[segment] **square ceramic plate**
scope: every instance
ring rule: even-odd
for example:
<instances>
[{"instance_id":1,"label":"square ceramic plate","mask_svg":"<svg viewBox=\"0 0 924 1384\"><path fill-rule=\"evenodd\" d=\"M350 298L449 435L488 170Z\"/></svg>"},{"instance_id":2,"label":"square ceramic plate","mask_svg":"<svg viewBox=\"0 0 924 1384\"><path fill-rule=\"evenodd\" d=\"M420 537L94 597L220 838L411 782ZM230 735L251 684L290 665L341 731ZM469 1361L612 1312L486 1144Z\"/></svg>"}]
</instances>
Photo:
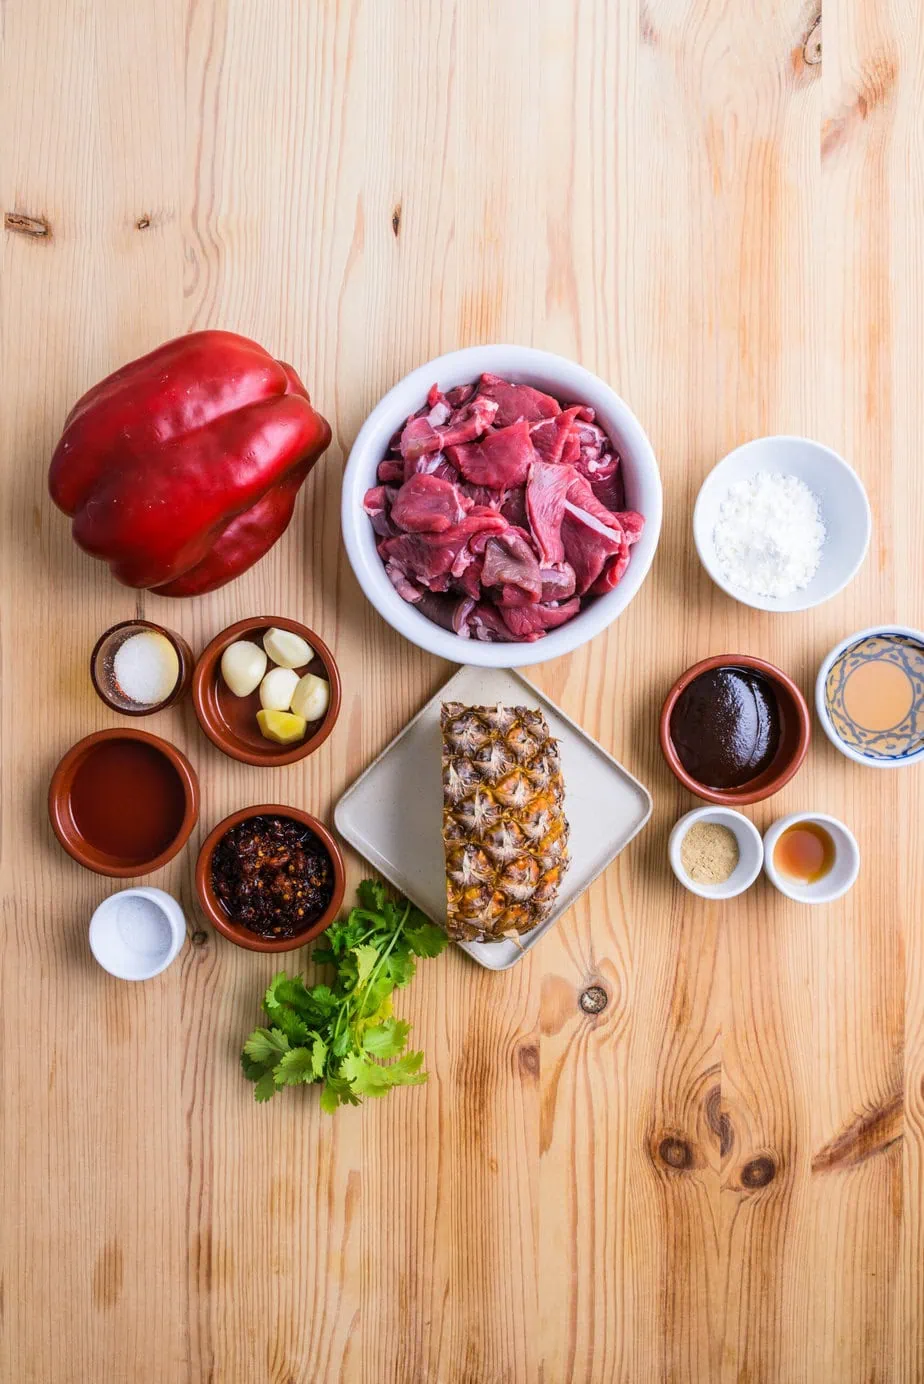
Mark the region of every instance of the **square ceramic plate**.
<instances>
[{"instance_id":1,"label":"square ceramic plate","mask_svg":"<svg viewBox=\"0 0 924 1384\"><path fill-rule=\"evenodd\" d=\"M459 701L467 705L525 705L542 709L554 737L559 740L565 788L565 810L570 826L571 866L564 879L556 910L545 922L523 937L520 948L512 941L458 944L482 966L496 970L509 968L544 935L647 822L653 806L648 791L528 680L514 671L465 666L450 679L342 797L335 810L335 823L339 833L397 888L439 925L446 923L445 866L441 832L442 808L440 711L443 701Z\"/></svg>"}]
</instances>

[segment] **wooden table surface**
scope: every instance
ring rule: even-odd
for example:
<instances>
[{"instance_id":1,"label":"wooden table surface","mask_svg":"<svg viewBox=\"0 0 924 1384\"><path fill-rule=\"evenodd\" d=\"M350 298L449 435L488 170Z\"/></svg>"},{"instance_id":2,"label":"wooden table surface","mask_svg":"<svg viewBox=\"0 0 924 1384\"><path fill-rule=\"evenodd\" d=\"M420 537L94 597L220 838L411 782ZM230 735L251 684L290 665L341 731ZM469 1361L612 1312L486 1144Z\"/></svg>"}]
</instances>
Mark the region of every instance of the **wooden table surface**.
<instances>
[{"instance_id":1,"label":"wooden table surface","mask_svg":"<svg viewBox=\"0 0 924 1384\"><path fill-rule=\"evenodd\" d=\"M924 771L877 773L849 764L817 731L807 764L786 791L749 812L761 829L792 808L834 811L855 828L864 857L859 885L840 904L808 911L761 883L731 906L699 903L673 883L664 852L671 822L693 804L669 777L656 744L657 706L676 674L709 652L751 651L781 664L810 694L819 660L836 639L881 617L922 625L924 366L924 21L912 0L830 0L821 32L815 0L491 0L131 0L5 0L0 6L0 413L2 613L2 1052L0 1376L11 1381L275 1384L863 1384L924 1381L924 943L921 817ZM537 682L652 789L656 812L644 833L521 965L487 975L455 949L424 967L400 1003L431 1070L429 1085L326 1118L310 1088L257 1107L236 1061L274 964L218 939L197 912L192 884L196 841L225 812L272 796L329 816L336 798L451 671L391 632L359 594L338 535L342 463L363 417L407 369L460 344L510 340L563 352L608 378L643 420L663 469L666 521L652 576L620 622L574 656L536 669ZM201 827L185 854L153 879L182 898L192 938L171 970L143 987L116 982L97 969L86 946L87 919L113 883L82 871L58 849L44 815L47 779L65 747L91 730L121 723L93 698L85 666L98 631L137 612L177 627L198 647L235 618L264 611L303 618L335 648L345 682L344 712L333 738L306 764L274 773L229 762L199 733L189 703L148 723L187 751L202 777ZM126 590L75 548L45 489L46 466L69 404L100 376L172 335L211 325L244 331L296 364L335 432L283 542L249 575L209 597L173 603ZM734 605L708 583L691 544L691 502L714 460L748 437L773 431L811 434L843 452L864 478L876 517L870 557L850 590L811 613L776 618ZM586 1015L578 1000L591 984L607 992L602 1014Z\"/></svg>"}]
</instances>

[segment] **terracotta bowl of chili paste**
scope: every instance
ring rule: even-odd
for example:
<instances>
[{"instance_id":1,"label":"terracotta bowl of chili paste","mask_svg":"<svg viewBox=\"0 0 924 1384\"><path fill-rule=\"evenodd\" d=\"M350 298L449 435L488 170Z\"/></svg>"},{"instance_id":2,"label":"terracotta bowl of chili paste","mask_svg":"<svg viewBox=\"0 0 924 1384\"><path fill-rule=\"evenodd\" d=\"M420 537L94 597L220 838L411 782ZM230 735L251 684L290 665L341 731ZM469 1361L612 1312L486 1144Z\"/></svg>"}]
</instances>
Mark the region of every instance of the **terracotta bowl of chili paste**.
<instances>
[{"instance_id":1,"label":"terracotta bowl of chili paste","mask_svg":"<svg viewBox=\"0 0 924 1384\"><path fill-rule=\"evenodd\" d=\"M231 758L258 767L285 766L304 759L320 747L333 731L341 706L341 682L338 667L330 650L317 634L301 622L281 617L257 616L239 621L225 629L208 644L198 659L193 676L192 699L201 728L217 747ZM237 697L225 683L220 666L224 650L235 641L246 640L262 647L263 636L272 628L286 630L298 635L315 651L312 661L296 670L299 674L312 673L326 680L330 687L330 703L322 720L308 724L304 739L292 745L281 745L267 739L260 732L256 716L260 708L259 689L244 697Z\"/></svg>"},{"instance_id":2,"label":"terracotta bowl of chili paste","mask_svg":"<svg viewBox=\"0 0 924 1384\"><path fill-rule=\"evenodd\" d=\"M345 887L345 868L340 848L330 831L313 816L292 806L273 804L247 807L221 820L202 844L196 867L196 884L201 907L217 931L241 947L260 952L284 952L303 946L325 931L341 908Z\"/></svg>"},{"instance_id":3,"label":"terracotta bowl of chili paste","mask_svg":"<svg viewBox=\"0 0 924 1384\"><path fill-rule=\"evenodd\" d=\"M119 728L98 732L79 741L65 755L54 772L49 789L49 814L53 829L64 849L84 867L109 877L126 878L149 874L169 862L184 847L198 818L199 791L197 775L186 758L177 748L157 736L140 730Z\"/></svg>"},{"instance_id":4,"label":"terracotta bowl of chili paste","mask_svg":"<svg viewBox=\"0 0 924 1384\"><path fill-rule=\"evenodd\" d=\"M671 689L662 708L659 727L662 752L674 775L688 790L706 801L732 807L756 803L776 793L795 775L806 757L810 738L810 719L806 700L795 682L774 665L749 655L727 654L704 659L684 672Z\"/></svg>"}]
</instances>

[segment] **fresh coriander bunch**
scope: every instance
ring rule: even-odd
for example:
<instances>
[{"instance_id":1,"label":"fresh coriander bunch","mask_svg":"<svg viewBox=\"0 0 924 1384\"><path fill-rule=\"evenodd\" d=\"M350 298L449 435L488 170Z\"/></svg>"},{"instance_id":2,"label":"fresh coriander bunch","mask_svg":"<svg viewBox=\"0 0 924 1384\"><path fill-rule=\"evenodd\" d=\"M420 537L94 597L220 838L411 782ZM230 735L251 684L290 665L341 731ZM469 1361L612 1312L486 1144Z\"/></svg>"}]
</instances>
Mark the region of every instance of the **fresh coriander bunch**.
<instances>
[{"instance_id":1,"label":"fresh coriander bunch","mask_svg":"<svg viewBox=\"0 0 924 1384\"><path fill-rule=\"evenodd\" d=\"M335 967L334 981L309 987L301 977L276 974L262 1001L271 1026L256 1028L245 1043L241 1059L244 1074L255 1083L255 1100L267 1101L283 1086L322 1082L321 1108L330 1114L341 1104L359 1105L364 1097L383 1097L394 1086L421 1084L428 1076L421 1069L424 1053L406 1051L410 1025L392 1015L392 992L407 985L415 974L417 957L436 957L446 945L446 934L405 898L392 899L378 880L364 880L358 888L359 906L327 929L313 953L314 961Z\"/></svg>"}]
</instances>

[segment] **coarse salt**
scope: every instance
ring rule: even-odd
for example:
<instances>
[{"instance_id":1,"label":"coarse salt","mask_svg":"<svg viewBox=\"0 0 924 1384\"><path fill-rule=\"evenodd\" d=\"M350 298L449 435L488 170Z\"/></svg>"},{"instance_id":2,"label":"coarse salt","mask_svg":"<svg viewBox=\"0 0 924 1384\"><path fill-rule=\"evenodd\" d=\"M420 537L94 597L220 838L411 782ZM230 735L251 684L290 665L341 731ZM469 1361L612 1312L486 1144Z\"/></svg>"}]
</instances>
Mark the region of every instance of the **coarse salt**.
<instances>
[{"instance_id":1,"label":"coarse salt","mask_svg":"<svg viewBox=\"0 0 924 1384\"><path fill-rule=\"evenodd\" d=\"M826 535L818 498L798 476L764 470L732 484L720 505L713 535L716 559L723 578L728 584L748 594L782 599L807 586L818 571Z\"/></svg>"},{"instance_id":2,"label":"coarse salt","mask_svg":"<svg viewBox=\"0 0 924 1384\"><path fill-rule=\"evenodd\" d=\"M153 706L167 699L176 686L180 670L177 652L172 643L161 633L148 630L131 635L118 647L113 660L113 678L117 688L127 699L140 705Z\"/></svg>"}]
</instances>

